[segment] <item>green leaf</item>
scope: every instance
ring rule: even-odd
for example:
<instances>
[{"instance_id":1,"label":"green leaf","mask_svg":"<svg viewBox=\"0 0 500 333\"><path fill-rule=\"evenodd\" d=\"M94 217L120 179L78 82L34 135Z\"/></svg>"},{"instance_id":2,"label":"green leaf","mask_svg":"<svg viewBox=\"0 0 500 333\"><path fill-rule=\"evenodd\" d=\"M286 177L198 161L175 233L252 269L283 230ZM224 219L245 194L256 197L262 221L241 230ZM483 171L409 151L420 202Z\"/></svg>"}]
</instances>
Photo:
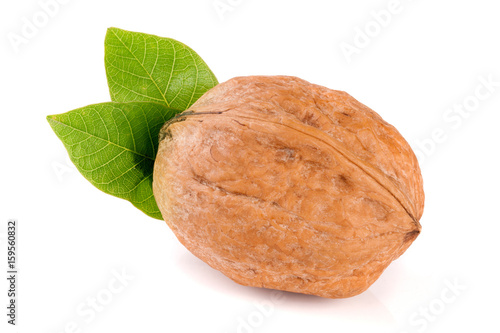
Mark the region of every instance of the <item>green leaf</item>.
<instances>
[{"instance_id":1,"label":"green leaf","mask_svg":"<svg viewBox=\"0 0 500 333\"><path fill-rule=\"evenodd\" d=\"M152 173L158 145L158 133L163 124L179 111L158 103L148 102L137 102L121 103L109 102L100 104L91 105L61 114L48 116L47 119L53 130L62 141L66 148L72 161L83 176L99 189L109 194L128 200L135 206L153 218L162 219L161 215L152 192Z\"/></svg>"},{"instance_id":2,"label":"green leaf","mask_svg":"<svg viewBox=\"0 0 500 333\"><path fill-rule=\"evenodd\" d=\"M117 102L140 101L153 101L183 111L189 107L208 90L218 84L216 77L199 55L186 45L175 40L142 33L132 32L115 28L108 28L105 40L105 63L109 89L112 100Z\"/></svg>"}]
</instances>

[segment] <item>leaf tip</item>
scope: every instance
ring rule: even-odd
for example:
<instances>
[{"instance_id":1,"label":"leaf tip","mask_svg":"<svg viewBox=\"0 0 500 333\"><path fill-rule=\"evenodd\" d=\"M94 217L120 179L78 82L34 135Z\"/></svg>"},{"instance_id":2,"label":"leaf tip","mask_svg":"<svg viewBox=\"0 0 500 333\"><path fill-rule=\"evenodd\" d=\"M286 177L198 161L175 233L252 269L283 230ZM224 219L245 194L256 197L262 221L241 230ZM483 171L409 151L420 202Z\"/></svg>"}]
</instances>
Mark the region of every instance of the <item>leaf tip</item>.
<instances>
[{"instance_id":1,"label":"leaf tip","mask_svg":"<svg viewBox=\"0 0 500 333\"><path fill-rule=\"evenodd\" d=\"M112 33L114 34L119 31L123 31L122 29L115 27L108 27L107 30L106 35L110 35L108 34Z\"/></svg>"}]
</instances>

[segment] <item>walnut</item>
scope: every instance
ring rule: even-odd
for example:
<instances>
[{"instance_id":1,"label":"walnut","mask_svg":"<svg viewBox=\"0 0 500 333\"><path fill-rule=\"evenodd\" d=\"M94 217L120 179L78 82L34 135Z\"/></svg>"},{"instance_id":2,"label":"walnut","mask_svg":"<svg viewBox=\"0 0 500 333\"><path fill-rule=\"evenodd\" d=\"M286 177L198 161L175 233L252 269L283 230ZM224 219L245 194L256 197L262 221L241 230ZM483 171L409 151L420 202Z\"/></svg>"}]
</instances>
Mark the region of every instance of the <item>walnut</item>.
<instances>
[{"instance_id":1,"label":"walnut","mask_svg":"<svg viewBox=\"0 0 500 333\"><path fill-rule=\"evenodd\" d=\"M379 115L344 92L333 90L290 76L252 76L234 78L211 89L189 109L164 125L160 134L160 143L154 170L153 191L164 219L182 244L195 255L236 282L245 285L336 298L350 297L365 291L380 275L387 266L407 249L420 232L424 201L423 184L418 162L409 145L395 128L383 120Z\"/></svg>"}]
</instances>

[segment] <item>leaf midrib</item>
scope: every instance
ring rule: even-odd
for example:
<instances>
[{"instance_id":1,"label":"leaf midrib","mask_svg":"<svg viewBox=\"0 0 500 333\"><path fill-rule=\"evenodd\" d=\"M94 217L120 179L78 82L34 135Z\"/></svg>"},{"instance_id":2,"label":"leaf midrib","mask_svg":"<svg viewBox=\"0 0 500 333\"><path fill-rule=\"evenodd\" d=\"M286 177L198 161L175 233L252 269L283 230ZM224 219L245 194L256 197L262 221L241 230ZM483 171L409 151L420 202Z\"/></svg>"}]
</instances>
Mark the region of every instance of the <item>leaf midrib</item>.
<instances>
[{"instance_id":1,"label":"leaf midrib","mask_svg":"<svg viewBox=\"0 0 500 333\"><path fill-rule=\"evenodd\" d=\"M116 37L124 47L134 58L140 65L147 74L151 80L152 81L168 107L170 107L170 103L167 100L165 96L160 89L156 82L151 75L144 66L135 55L127 46L122 40L116 33L112 28L111 31ZM145 46L145 53L147 52L147 48Z\"/></svg>"},{"instance_id":2,"label":"leaf midrib","mask_svg":"<svg viewBox=\"0 0 500 333\"><path fill-rule=\"evenodd\" d=\"M132 153L137 155L148 159L154 162L155 160L156 159L133 150L108 140L87 132L59 121L53 118L49 118L49 121L53 122L66 127L70 128L79 132L87 135L96 139L98 139L105 142Z\"/></svg>"}]
</instances>

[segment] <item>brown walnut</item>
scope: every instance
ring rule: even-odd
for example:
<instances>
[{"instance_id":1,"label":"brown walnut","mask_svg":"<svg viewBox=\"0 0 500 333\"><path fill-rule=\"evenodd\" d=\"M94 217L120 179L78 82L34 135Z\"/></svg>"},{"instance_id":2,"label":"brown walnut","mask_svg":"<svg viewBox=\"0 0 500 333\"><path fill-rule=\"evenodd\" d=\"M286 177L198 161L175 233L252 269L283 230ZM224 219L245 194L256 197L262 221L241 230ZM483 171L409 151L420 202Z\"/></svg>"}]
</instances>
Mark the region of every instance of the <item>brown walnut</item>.
<instances>
[{"instance_id":1,"label":"brown walnut","mask_svg":"<svg viewBox=\"0 0 500 333\"><path fill-rule=\"evenodd\" d=\"M159 149L154 167L153 188L155 197L164 219L182 244L196 256L240 284L336 298L349 297L363 292L376 280L387 266L407 249L422 229L419 223L423 211L424 197L421 174L417 160L409 145L395 128L383 120L379 115L344 92L333 90L290 76L252 76L234 78L211 89L188 110L166 124L161 130Z\"/></svg>"}]
</instances>

